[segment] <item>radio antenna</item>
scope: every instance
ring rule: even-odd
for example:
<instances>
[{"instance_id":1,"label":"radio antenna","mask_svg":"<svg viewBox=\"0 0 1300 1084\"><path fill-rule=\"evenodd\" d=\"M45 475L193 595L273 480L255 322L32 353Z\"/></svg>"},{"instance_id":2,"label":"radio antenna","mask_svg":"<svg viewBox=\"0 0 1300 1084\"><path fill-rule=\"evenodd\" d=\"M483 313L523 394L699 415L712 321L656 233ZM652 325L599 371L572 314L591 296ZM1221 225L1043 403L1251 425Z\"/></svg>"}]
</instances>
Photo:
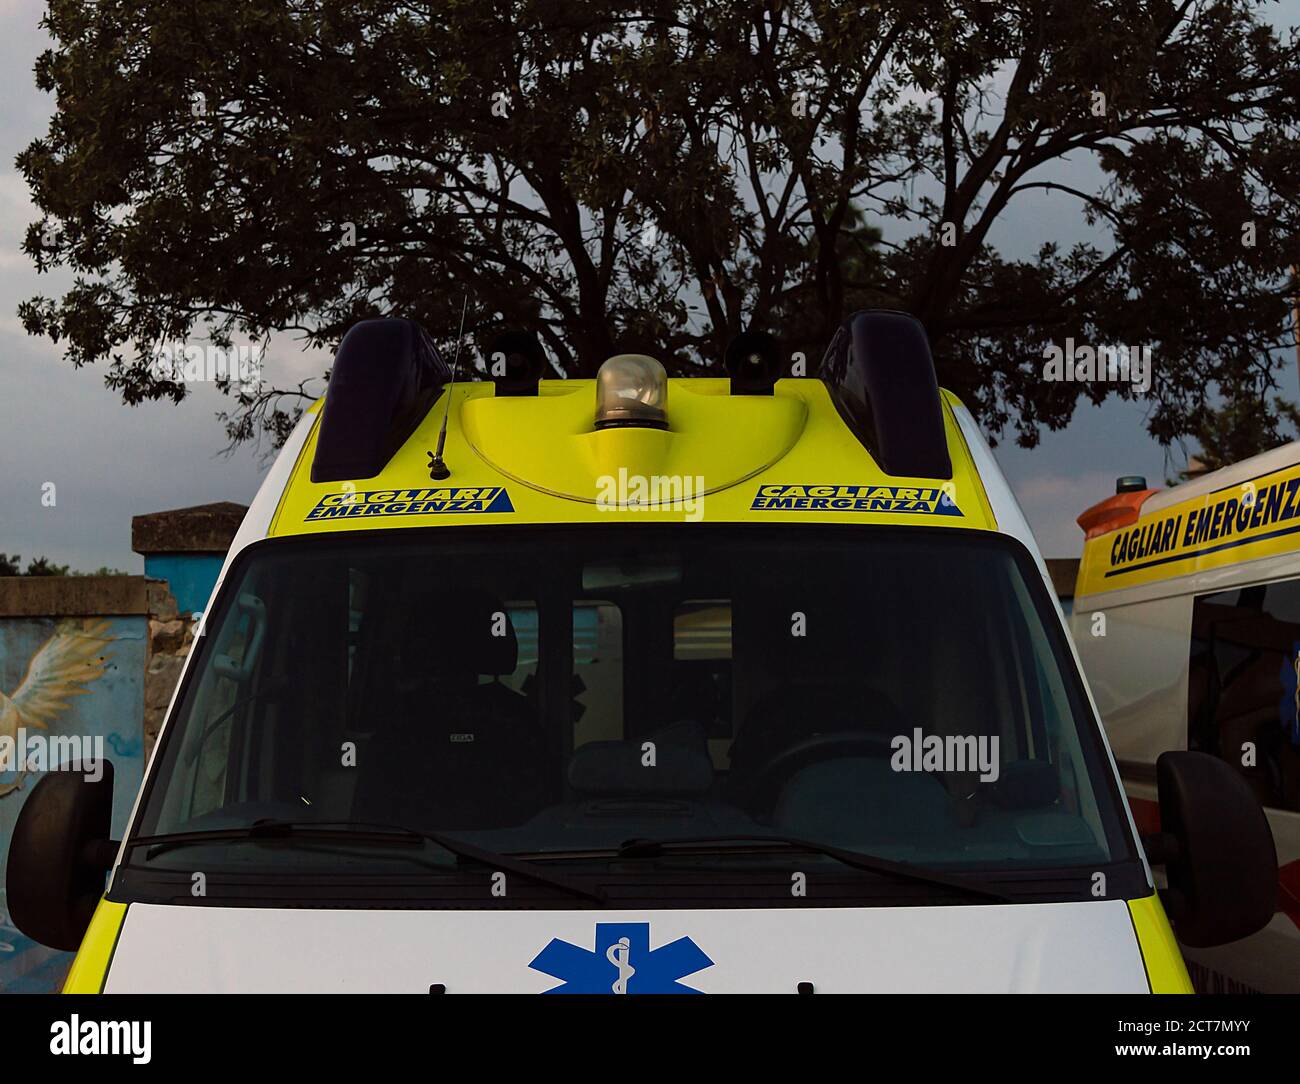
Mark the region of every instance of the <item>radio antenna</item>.
<instances>
[{"instance_id":1,"label":"radio antenna","mask_svg":"<svg viewBox=\"0 0 1300 1084\"><path fill-rule=\"evenodd\" d=\"M444 453L452 394L454 390L458 369L459 355L463 338L463 333L469 293L466 293L463 302L451 380L447 390L447 399L435 451L428 453L430 458L429 467L431 480L442 480L448 478L451 472L444 462Z\"/></svg>"}]
</instances>

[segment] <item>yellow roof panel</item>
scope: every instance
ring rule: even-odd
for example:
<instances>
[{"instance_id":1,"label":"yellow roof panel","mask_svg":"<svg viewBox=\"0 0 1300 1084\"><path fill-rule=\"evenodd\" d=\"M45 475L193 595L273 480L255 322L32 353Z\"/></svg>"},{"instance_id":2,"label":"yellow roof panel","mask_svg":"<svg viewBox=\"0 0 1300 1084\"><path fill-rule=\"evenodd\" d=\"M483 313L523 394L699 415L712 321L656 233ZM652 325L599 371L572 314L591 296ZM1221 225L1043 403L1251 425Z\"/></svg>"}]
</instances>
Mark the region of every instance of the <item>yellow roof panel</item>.
<instances>
[{"instance_id":1,"label":"yellow roof panel","mask_svg":"<svg viewBox=\"0 0 1300 1084\"><path fill-rule=\"evenodd\" d=\"M886 475L844 423L820 379L781 379L772 396L731 396L725 379L691 378L669 380L667 430L637 428L594 429L594 381L542 381L538 396L496 396L490 383L462 383L453 388L445 452L450 478L432 481L428 468L446 405L446 392L377 477L349 482L312 483L309 474L319 425L314 426L295 465L270 530L272 537L387 528L486 524L715 521L860 523L996 529L993 514L946 398L944 417L954 475L950 481Z\"/></svg>"}]
</instances>

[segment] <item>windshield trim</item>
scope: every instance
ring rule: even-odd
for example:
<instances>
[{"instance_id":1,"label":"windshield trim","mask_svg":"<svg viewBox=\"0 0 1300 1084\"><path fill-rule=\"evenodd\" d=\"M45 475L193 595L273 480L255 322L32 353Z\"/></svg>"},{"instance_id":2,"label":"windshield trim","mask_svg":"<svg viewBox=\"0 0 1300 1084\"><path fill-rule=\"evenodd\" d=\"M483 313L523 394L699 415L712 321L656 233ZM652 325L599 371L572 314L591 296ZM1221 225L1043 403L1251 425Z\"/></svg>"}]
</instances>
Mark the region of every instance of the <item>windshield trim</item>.
<instances>
[{"instance_id":1,"label":"windshield trim","mask_svg":"<svg viewBox=\"0 0 1300 1084\"><path fill-rule=\"evenodd\" d=\"M472 868L354 873L293 872L214 872L207 874L208 895L194 898L189 872L127 863L106 898L115 903L240 907L317 907L334 909L503 910L688 910L773 909L785 907L850 908L935 906L998 907L1069 903L1114 903L1151 897L1142 866L1135 859L1105 868L1113 891L1103 899L1090 895L1093 866L980 873L969 878L977 885L986 884L1006 900L979 900L943 885L898 881L882 875L843 866L828 858L816 871L817 894L793 899L786 865L760 869L737 867L738 855L671 855L625 862L635 873L581 869L582 876L609 897L603 905L539 882L518 885L505 897L492 897L489 870ZM791 867L820 857L787 851ZM668 884L659 875L665 871L672 875Z\"/></svg>"},{"instance_id":2,"label":"windshield trim","mask_svg":"<svg viewBox=\"0 0 1300 1084\"><path fill-rule=\"evenodd\" d=\"M152 754L147 775L133 809L120 854L124 860L169 760L168 751L179 738L174 722L185 709L212 648L207 630L218 628L237 599L234 585L240 583L248 565L269 551L278 553L299 550L316 553L328 548L400 546L425 547L453 531L458 542L478 537L498 542L506 538L558 534L614 532L644 537L651 532L690 531L692 535L726 532L764 538L801 535L903 539L915 538L957 547L972 539L1004 549L1012 558L1056 662L1070 705L1087 774L1099 806L1108 806L1113 832L1106 842L1112 851L1110 862L1096 864L1097 871L1118 874L1135 862L1142 870L1144 885L1129 887L1101 899L1136 898L1155 891L1134 830L1122 786L1066 630L1033 555L1019 539L1002 532L963 527L930 528L850 523L720 521L682 524L632 524L623 521L609 524L565 523L404 527L263 538L243 547L223 573L215 599L203 617L201 635L195 638L181 679ZM1023 869L983 867L975 874L1018 875ZM113 869L109 892L115 888L123 861ZM1048 867L1034 867L1033 874L1049 873Z\"/></svg>"}]
</instances>

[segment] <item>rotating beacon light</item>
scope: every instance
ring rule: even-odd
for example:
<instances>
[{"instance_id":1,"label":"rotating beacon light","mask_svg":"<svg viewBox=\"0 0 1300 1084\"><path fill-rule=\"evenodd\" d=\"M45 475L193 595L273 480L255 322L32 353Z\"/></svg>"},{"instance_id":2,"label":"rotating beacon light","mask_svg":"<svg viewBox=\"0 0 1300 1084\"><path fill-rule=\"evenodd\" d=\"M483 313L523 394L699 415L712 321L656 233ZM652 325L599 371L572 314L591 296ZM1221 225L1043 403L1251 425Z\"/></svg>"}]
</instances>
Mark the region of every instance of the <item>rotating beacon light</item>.
<instances>
[{"instance_id":1,"label":"rotating beacon light","mask_svg":"<svg viewBox=\"0 0 1300 1084\"><path fill-rule=\"evenodd\" d=\"M608 359L601 365L596 378L596 398L595 425L597 429L621 427L643 427L667 429L666 405L668 386L667 374L662 364L649 356L637 354L619 354Z\"/></svg>"}]
</instances>

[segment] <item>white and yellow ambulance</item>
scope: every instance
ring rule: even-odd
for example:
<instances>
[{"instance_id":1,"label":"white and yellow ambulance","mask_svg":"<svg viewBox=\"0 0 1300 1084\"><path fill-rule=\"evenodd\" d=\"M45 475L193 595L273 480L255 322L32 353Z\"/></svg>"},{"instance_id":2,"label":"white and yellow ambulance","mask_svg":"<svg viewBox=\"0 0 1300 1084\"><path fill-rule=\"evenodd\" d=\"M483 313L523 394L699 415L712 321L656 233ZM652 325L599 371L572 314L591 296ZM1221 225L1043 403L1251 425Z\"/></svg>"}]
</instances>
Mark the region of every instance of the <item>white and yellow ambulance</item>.
<instances>
[{"instance_id":1,"label":"white and yellow ambulance","mask_svg":"<svg viewBox=\"0 0 1300 1084\"><path fill-rule=\"evenodd\" d=\"M534 338L509 334L484 352L492 380L460 382L416 324L394 319L361 322L343 340L324 403L307 413L270 471L231 548L121 842L107 840L110 781L53 771L31 794L10 848L8 898L15 923L45 944L79 948L67 991L770 992L903 991L1188 991L1190 986L1097 716L1026 522L967 409L937 386L924 330L911 316L871 310L845 321L815 378L789 377L771 339L747 332L729 346L724 377L668 380L656 358L612 356L593 380L540 380L546 359ZM1234 940L1268 921L1275 872L1266 822L1242 778L1214 757L1184 751L1162 759L1163 836L1178 927L1198 940Z\"/></svg>"},{"instance_id":2,"label":"white and yellow ambulance","mask_svg":"<svg viewBox=\"0 0 1300 1084\"><path fill-rule=\"evenodd\" d=\"M1205 945L1181 937L1198 990L1300 992L1300 649L1300 441L1162 491L1148 488L1141 478L1120 479L1116 494L1087 510L1078 520L1086 535L1074 601L1072 629L1141 831L1159 832L1162 812L1157 796L1157 759L1168 750L1192 750L1218 758L1247 783L1265 810L1277 850L1276 912L1262 932L1226 945Z\"/></svg>"}]
</instances>

